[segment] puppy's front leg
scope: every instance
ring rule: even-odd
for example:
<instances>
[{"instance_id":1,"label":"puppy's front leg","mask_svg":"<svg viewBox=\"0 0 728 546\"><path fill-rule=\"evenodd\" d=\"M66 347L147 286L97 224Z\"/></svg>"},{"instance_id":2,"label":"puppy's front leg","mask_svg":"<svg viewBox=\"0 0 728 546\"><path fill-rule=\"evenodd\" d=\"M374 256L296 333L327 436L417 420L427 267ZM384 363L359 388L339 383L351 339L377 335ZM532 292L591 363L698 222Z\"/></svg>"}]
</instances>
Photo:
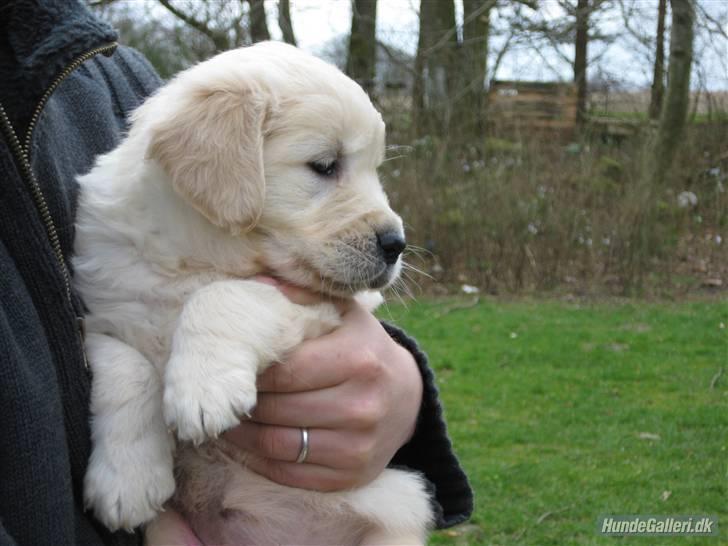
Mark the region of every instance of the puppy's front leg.
<instances>
[{"instance_id":1,"label":"puppy's front leg","mask_svg":"<svg viewBox=\"0 0 728 546\"><path fill-rule=\"evenodd\" d=\"M85 344L93 375L91 398L91 427L93 447L84 482L84 495L86 506L92 508L97 518L111 530L122 528L131 529L153 518L174 491L173 462L172 457L173 439L168 433L161 414L162 391L160 374L147 359L133 348L118 340L102 334L88 334Z\"/></svg>"},{"instance_id":2,"label":"puppy's front leg","mask_svg":"<svg viewBox=\"0 0 728 546\"><path fill-rule=\"evenodd\" d=\"M232 280L215 282L195 292L185 304L174 333L170 358L165 371L164 414L168 426L176 429L178 438L199 443L236 425L241 415L250 413L256 402L256 375L307 337L315 337L332 329L341 322L333 305L301 306L291 303L274 287L254 281Z\"/></svg>"}]
</instances>

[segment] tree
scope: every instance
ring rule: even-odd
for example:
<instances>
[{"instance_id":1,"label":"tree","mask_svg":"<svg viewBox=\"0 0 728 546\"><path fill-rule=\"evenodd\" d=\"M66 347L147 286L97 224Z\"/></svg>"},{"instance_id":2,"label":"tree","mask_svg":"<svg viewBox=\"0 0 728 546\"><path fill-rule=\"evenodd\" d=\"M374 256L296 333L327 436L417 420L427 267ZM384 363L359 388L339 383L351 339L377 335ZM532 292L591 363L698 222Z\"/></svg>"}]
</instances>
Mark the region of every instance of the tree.
<instances>
[{"instance_id":1,"label":"tree","mask_svg":"<svg viewBox=\"0 0 728 546\"><path fill-rule=\"evenodd\" d=\"M220 52L238 47L249 42L249 38L242 23L245 13L240 3L234 2L204 2L186 3L184 9L177 4L172 4L171 0L158 0L168 11L181 21L208 38L212 43L216 52Z\"/></svg>"},{"instance_id":2,"label":"tree","mask_svg":"<svg viewBox=\"0 0 728 546\"><path fill-rule=\"evenodd\" d=\"M278 5L278 21L279 27L282 33L283 39L286 43L293 45L297 45L293 29L291 16L290 13L290 0L279 0Z\"/></svg>"},{"instance_id":3,"label":"tree","mask_svg":"<svg viewBox=\"0 0 728 546\"><path fill-rule=\"evenodd\" d=\"M454 3L453 0L421 0L419 19L420 26L415 64L415 75L413 89L413 122L417 133L425 131L424 122L425 109L429 109L428 116L446 128L449 123L450 107L449 95L452 86L458 84L452 80L456 69L456 49L458 45ZM435 112L434 104L438 106L439 111Z\"/></svg>"},{"instance_id":4,"label":"tree","mask_svg":"<svg viewBox=\"0 0 728 546\"><path fill-rule=\"evenodd\" d=\"M164 16L156 18L140 17L134 5L124 2L114 2L104 0L105 3L92 4L93 8L101 12L103 19L108 21L118 31L121 42L138 50L147 58L163 79L168 79L178 72L215 54L215 47L210 38L177 18Z\"/></svg>"},{"instance_id":5,"label":"tree","mask_svg":"<svg viewBox=\"0 0 728 546\"><path fill-rule=\"evenodd\" d=\"M346 73L361 85L370 94L374 88L374 84L376 73L376 22L377 0L352 0L352 9L351 29L346 67Z\"/></svg>"},{"instance_id":6,"label":"tree","mask_svg":"<svg viewBox=\"0 0 728 546\"><path fill-rule=\"evenodd\" d=\"M664 41L667 0L659 0L658 9L658 16L656 36L655 58L654 62L649 111L649 118L654 120L659 118L665 89L664 74Z\"/></svg>"},{"instance_id":7,"label":"tree","mask_svg":"<svg viewBox=\"0 0 728 546\"><path fill-rule=\"evenodd\" d=\"M490 16L492 9L496 4L496 0L463 0L463 38L461 50L461 72L463 79L463 90L464 96L462 102L464 112L470 112L479 124L482 120L484 93L484 88L487 71L487 61L489 46L490 22Z\"/></svg>"},{"instance_id":8,"label":"tree","mask_svg":"<svg viewBox=\"0 0 728 546\"><path fill-rule=\"evenodd\" d=\"M250 33L253 43L270 40L270 34L268 29L264 4L264 0L248 0L250 8L249 16L250 24Z\"/></svg>"},{"instance_id":9,"label":"tree","mask_svg":"<svg viewBox=\"0 0 728 546\"><path fill-rule=\"evenodd\" d=\"M526 24L523 33L534 51L541 59L546 67L552 69L555 75L560 78L560 70L552 65L553 57L541 52L545 45L551 49L563 63L567 63L572 67L573 79L577 93L577 121L580 125L585 121L587 112L588 84L589 64L598 61L599 55L589 57L589 50L592 43L597 42L608 43L613 38L601 31L600 15L608 11L612 0L558 0L558 5L562 14L556 17L545 17L541 10L535 12L534 22Z\"/></svg>"},{"instance_id":10,"label":"tree","mask_svg":"<svg viewBox=\"0 0 728 546\"><path fill-rule=\"evenodd\" d=\"M671 0L672 24L670 43L668 84L661 112L652 161L652 175L654 183L659 184L663 182L670 168L686 122L689 103L690 82L693 48L695 14L693 0Z\"/></svg>"},{"instance_id":11,"label":"tree","mask_svg":"<svg viewBox=\"0 0 728 546\"><path fill-rule=\"evenodd\" d=\"M589 38L589 0L578 0L575 15L576 20L575 27L575 50L573 66L574 74L574 82L577 88L577 124L581 125L585 120L587 112L587 67L588 59L587 54Z\"/></svg>"}]
</instances>

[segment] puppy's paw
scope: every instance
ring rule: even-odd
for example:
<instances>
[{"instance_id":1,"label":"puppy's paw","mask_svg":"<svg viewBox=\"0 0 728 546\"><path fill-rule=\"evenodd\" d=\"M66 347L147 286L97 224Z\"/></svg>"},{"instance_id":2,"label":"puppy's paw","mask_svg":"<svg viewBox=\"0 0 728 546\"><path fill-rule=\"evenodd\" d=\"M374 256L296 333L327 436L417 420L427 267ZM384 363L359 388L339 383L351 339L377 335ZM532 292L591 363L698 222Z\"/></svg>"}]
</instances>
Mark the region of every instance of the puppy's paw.
<instances>
[{"instance_id":1,"label":"puppy's paw","mask_svg":"<svg viewBox=\"0 0 728 546\"><path fill-rule=\"evenodd\" d=\"M332 303L322 303L321 304L309 306L297 306L296 313L292 320L299 323L303 334L303 339L311 339L319 337L328 333L340 326L342 322L340 313Z\"/></svg>"},{"instance_id":2,"label":"puppy's paw","mask_svg":"<svg viewBox=\"0 0 728 546\"><path fill-rule=\"evenodd\" d=\"M171 497L175 489L171 451L167 453L157 452L153 449L143 449L133 457L126 457L118 453L112 458L96 449L90 460L84 482L84 498L86 509L92 509L97 519L112 531L124 529L130 532L136 527L153 519L162 508L163 504Z\"/></svg>"},{"instance_id":3,"label":"puppy's paw","mask_svg":"<svg viewBox=\"0 0 728 546\"><path fill-rule=\"evenodd\" d=\"M227 367L224 371L205 376L194 373L182 373L183 370L195 369L183 363L175 362L174 354L170 361L165 385L163 410L166 423L169 428L175 430L178 439L199 444L209 438L215 438L223 432L237 425L241 415L249 415L256 403L257 394L254 368L249 369L245 366Z\"/></svg>"}]
</instances>

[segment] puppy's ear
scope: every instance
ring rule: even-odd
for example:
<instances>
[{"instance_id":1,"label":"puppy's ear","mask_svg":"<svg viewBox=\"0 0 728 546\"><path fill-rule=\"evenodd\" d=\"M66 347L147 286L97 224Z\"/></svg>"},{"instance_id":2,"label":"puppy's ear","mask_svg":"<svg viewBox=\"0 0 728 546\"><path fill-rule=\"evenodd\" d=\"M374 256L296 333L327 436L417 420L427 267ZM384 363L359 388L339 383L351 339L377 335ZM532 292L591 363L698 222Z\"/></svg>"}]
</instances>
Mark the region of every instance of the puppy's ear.
<instances>
[{"instance_id":1,"label":"puppy's ear","mask_svg":"<svg viewBox=\"0 0 728 546\"><path fill-rule=\"evenodd\" d=\"M213 223L236 234L252 229L257 223L262 212L265 190L263 163L263 127L266 111L266 101L261 91L248 89L239 91L200 89L190 94L187 101L176 108L173 116L154 127L147 156L157 161L170 177L173 187L180 195Z\"/></svg>"}]
</instances>

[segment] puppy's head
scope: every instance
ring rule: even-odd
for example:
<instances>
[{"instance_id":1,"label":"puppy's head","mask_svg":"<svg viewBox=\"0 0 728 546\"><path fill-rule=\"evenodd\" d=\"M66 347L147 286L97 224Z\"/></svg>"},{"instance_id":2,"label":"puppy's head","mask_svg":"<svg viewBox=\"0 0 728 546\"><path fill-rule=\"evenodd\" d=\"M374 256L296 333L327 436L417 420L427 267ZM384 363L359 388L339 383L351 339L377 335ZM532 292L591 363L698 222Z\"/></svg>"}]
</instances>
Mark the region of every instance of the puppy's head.
<instances>
[{"instance_id":1,"label":"puppy's head","mask_svg":"<svg viewBox=\"0 0 728 546\"><path fill-rule=\"evenodd\" d=\"M331 65L284 44L269 42L222 54L181 74L153 99L166 115L153 114L157 121L149 125L148 158L157 161L180 196L215 225L233 235L254 240L262 268L290 281L329 293L342 294L389 285L400 272L404 235L401 219L391 210L378 178L377 169L384 157L385 131L383 120L361 88Z\"/></svg>"}]
</instances>

